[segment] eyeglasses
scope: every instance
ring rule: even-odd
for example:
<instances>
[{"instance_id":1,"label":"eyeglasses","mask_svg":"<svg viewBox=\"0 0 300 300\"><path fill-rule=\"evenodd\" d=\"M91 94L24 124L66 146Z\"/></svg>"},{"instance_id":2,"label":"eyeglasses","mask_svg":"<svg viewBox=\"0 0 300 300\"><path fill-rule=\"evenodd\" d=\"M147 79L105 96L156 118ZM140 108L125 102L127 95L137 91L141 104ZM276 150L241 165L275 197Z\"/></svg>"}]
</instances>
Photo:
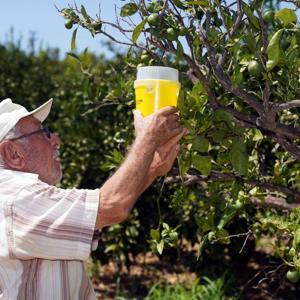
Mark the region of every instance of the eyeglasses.
<instances>
[{"instance_id":1,"label":"eyeglasses","mask_svg":"<svg viewBox=\"0 0 300 300\"><path fill-rule=\"evenodd\" d=\"M45 136L49 139L51 138L51 134L52 134L48 127L44 127L40 129L26 134L20 136L15 138L7 139L13 141L26 137L36 134L40 134L41 133L45 134Z\"/></svg>"}]
</instances>

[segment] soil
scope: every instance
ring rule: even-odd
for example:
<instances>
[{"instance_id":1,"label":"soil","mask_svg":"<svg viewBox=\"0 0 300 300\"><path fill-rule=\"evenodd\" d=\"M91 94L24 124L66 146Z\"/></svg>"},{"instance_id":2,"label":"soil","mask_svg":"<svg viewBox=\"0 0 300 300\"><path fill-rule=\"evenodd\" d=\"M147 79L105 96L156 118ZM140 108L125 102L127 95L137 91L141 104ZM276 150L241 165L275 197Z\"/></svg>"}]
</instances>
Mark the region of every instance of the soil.
<instances>
[{"instance_id":1,"label":"soil","mask_svg":"<svg viewBox=\"0 0 300 300\"><path fill-rule=\"evenodd\" d=\"M124 265L119 266L115 263L111 262L105 265L95 267L95 263L91 272L91 261L88 265L89 272L94 274L92 280L97 297L97 299L106 300L111 300L120 295L126 299L143 299L151 287L156 283L167 284L165 283L173 284L180 283L188 287L199 277L195 272L191 271L193 263L194 253L185 252L181 257L179 261L174 262L174 258L166 257L161 258L151 253L137 256L128 270ZM249 259L245 260L240 260L232 266L234 281L235 297L229 299L258 300L291 300L300 299L300 285L288 283L285 277L287 267L281 261L275 260L265 252L254 251Z\"/></svg>"},{"instance_id":2,"label":"soil","mask_svg":"<svg viewBox=\"0 0 300 300\"><path fill-rule=\"evenodd\" d=\"M116 263L110 262L107 264L99 267L99 271L98 276L92 276L93 285L98 299L107 300L115 299L116 295L121 295L127 298L144 299L152 285L156 283L171 284L181 283L188 287L198 278L195 272L191 272L188 268L182 264L172 264L167 258L161 259L157 256L151 253L147 253L147 254L136 257L134 262L128 270L124 265L120 267Z\"/></svg>"}]
</instances>

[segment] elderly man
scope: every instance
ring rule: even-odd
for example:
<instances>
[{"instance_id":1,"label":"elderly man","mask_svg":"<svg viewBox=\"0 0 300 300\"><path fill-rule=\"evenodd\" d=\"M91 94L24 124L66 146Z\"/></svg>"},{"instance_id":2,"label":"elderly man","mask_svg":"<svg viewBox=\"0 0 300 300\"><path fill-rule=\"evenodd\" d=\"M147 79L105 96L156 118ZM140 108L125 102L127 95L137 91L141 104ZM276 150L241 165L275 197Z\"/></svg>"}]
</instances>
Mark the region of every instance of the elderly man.
<instances>
[{"instance_id":1,"label":"elderly man","mask_svg":"<svg viewBox=\"0 0 300 300\"><path fill-rule=\"evenodd\" d=\"M95 295L84 268L84 262L89 256L93 242L94 232L108 225L121 222L126 219L136 200L155 178L169 171L179 151L178 142L187 131L180 125L177 110L173 107L167 107L146 118L142 118L140 114L135 113L135 122L136 138L125 160L112 177L108 179L100 189L94 190L63 189L53 186L60 181L62 175L59 154L60 139L41 124L50 112L52 99L32 112L28 112L23 106L14 103L8 98L0 102L0 156L1 160L0 181L0 300L33 300L37 299L72 300L95 299Z\"/></svg>"}]
</instances>

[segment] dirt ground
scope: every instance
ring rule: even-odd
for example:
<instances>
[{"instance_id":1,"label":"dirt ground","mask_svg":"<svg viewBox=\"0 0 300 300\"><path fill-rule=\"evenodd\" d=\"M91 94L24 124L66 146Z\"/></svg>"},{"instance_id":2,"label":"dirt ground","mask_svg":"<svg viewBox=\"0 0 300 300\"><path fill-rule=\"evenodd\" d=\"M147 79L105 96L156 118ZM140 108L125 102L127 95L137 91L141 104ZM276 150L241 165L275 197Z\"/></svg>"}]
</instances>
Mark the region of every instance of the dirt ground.
<instances>
[{"instance_id":1,"label":"dirt ground","mask_svg":"<svg viewBox=\"0 0 300 300\"><path fill-rule=\"evenodd\" d=\"M191 256L187 253L181 260L175 263L168 258L160 259L151 253L147 253L146 255L137 257L134 264L127 271L124 266L120 267L111 261L108 265L96 266L89 263L88 268L90 273L93 273L93 284L97 295L97 299L106 300L113 300L117 295L132 299L143 300L153 283L168 283L173 284L180 283L188 287L197 279L197 274L190 270L190 262L188 262ZM239 291L239 295L238 299L248 300L291 300L300 299L300 284L293 285L286 281L285 274L287 270L286 266L279 261L273 259L265 253L255 251L251 258L246 261L241 261L232 266L235 280L234 289Z\"/></svg>"},{"instance_id":2,"label":"dirt ground","mask_svg":"<svg viewBox=\"0 0 300 300\"><path fill-rule=\"evenodd\" d=\"M97 295L97 299L106 300L110 300L115 298L117 294L129 297L135 297L138 299L143 299L152 285L159 282L172 284L181 283L190 287L197 277L196 273L190 271L184 266L180 264L171 264L167 259L161 260L155 255L148 253L144 256L140 255L135 259L135 262L128 271L124 266L120 269L115 263L111 262L107 265L99 266L99 272L97 277L93 275L93 284Z\"/></svg>"}]
</instances>

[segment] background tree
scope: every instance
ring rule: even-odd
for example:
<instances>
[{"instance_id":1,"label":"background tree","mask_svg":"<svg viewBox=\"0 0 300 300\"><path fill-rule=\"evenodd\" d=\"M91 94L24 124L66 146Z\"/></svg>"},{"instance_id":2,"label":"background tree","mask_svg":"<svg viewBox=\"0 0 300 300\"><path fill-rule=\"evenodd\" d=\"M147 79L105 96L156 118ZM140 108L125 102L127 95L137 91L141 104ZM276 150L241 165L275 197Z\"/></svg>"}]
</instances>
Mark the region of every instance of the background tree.
<instances>
[{"instance_id":1,"label":"background tree","mask_svg":"<svg viewBox=\"0 0 300 300\"><path fill-rule=\"evenodd\" d=\"M134 68L141 63L145 65L172 65L181 71L182 90L179 105L183 122L191 131L184 144L177 168L163 181L170 186L169 191L176 190L168 203L181 217L179 224L173 219L168 220L168 210L163 211L157 228L151 230L151 247L161 253L166 246L174 246L177 242L177 230L194 242L200 241L199 256L204 245L233 242L233 237L244 237L241 246L253 238L259 239L262 235L275 237L275 252L284 259L283 269L287 271L287 265L297 275L300 269L298 218L300 212L297 208L290 212L300 202L299 137L299 87L300 59L299 55L300 35L297 17L299 1L280 1L281 5L274 1L226 1L210 0L192 1L174 0L151 0L124 1L115 23L108 22L98 16L89 15L84 7L70 6L59 11L66 19L68 29L75 25L71 47L75 47L76 34L79 26L89 30L93 36L101 34L115 42L129 47L128 57L125 61L128 66ZM110 27L116 28L125 37L120 41L106 30ZM241 226L238 231L230 232L233 220ZM128 77L126 81L132 85L132 77ZM162 206L166 197L161 193ZM128 99L133 97L131 89Z\"/></svg>"}]
</instances>

